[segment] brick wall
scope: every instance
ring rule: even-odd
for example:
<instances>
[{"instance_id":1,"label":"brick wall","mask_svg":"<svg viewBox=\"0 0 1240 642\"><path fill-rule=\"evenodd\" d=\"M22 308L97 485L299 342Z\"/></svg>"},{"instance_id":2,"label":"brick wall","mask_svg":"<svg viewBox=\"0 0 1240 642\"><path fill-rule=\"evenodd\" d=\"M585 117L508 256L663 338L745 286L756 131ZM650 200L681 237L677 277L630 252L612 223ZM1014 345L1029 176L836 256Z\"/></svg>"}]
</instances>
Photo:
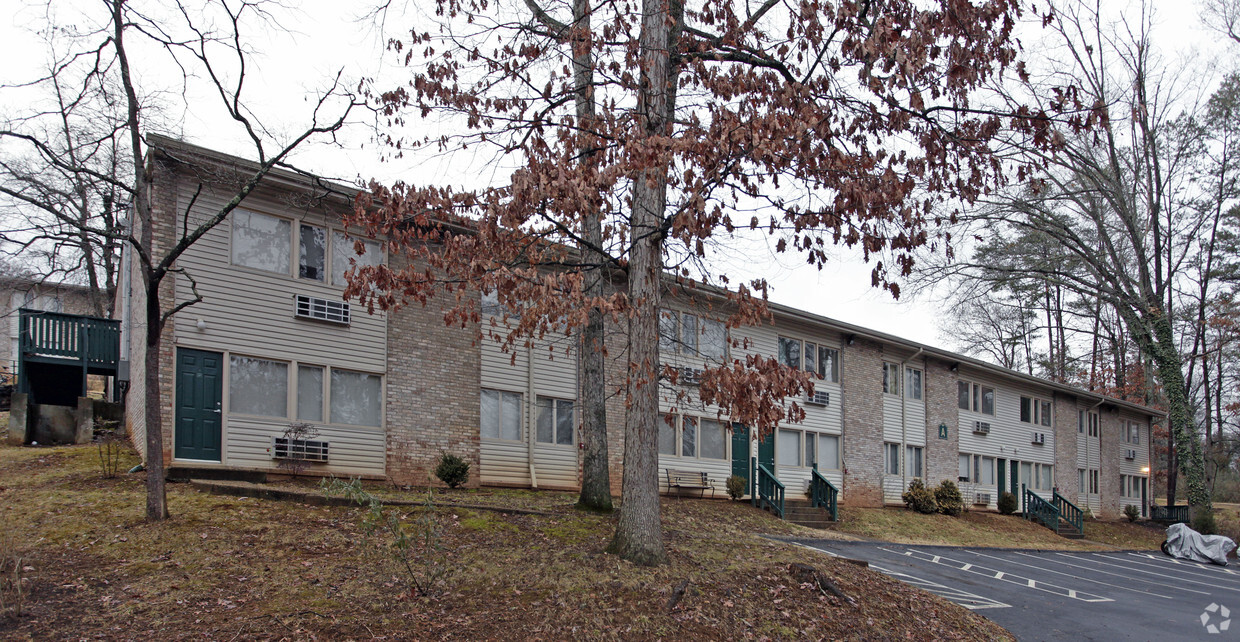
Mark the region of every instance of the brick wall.
<instances>
[{"instance_id":1,"label":"brick wall","mask_svg":"<svg viewBox=\"0 0 1240 642\"><path fill-rule=\"evenodd\" d=\"M926 485L937 485L943 480L957 481L959 471L958 460L959 446L957 389L958 375L951 371L948 363L928 358L925 369L926 437ZM939 439L940 424L947 425L947 439Z\"/></svg>"},{"instance_id":2,"label":"brick wall","mask_svg":"<svg viewBox=\"0 0 1240 642\"><path fill-rule=\"evenodd\" d=\"M844 474L842 494L848 506L882 507L883 503L882 483L883 469L883 456L882 351L882 345L856 337L853 345L844 345L841 350L843 401L842 410L844 430L843 445Z\"/></svg>"},{"instance_id":3,"label":"brick wall","mask_svg":"<svg viewBox=\"0 0 1240 642\"><path fill-rule=\"evenodd\" d=\"M1076 398L1058 392L1054 398L1053 426L1055 445L1055 486L1061 494L1075 502L1080 489L1080 483L1077 465L1078 431L1078 410Z\"/></svg>"},{"instance_id":4,"label":"brick wall","mask_svg":"<svg viewBox=\"0 0 1240 642\"><path fill-rule=\"evenodd\" d=\"M629 370L628 359L628 331L627 322L622 318L618 323L608 319L605 325L605 343L607 351L605 362L607 430L609 475L611 492L614 498L620 497L622 487L627 397L627 382Z\"/></svg>"},{"instance_id":5,"label":"brick wall","mask_svg":"<svg viewBox=\"0 0 1240 642\"><path fill-rule=\"evenodd\" d=\"M1118 518L1120 514L1119 481L1121 459L1123 455L1122 450L1120 427L1120 418L1113 407L1103 406L1100 412L1101 428L1100 469L1099 490L1101 511L1100 516L1104 518Z\"/></svg>"},{"instance_id":6,"label":"brick wall","mask_svg":"<svg viewBox=\"0 0 1240 642\"><path fill-rule=\"evenodd\" d=\"M395 484L420 486L440 484L433 471L441 452L459 455L470 463L469 487L479 485L479 443L481 354L475 340L480 330L476 323L466 328L445 326L443 314L454 298L434 298L425 306L414 304L389 315L386 405L386 473ZM400 257L391 257L392 269L402 269L404 260Z\"/></svg>"}]
</instances>

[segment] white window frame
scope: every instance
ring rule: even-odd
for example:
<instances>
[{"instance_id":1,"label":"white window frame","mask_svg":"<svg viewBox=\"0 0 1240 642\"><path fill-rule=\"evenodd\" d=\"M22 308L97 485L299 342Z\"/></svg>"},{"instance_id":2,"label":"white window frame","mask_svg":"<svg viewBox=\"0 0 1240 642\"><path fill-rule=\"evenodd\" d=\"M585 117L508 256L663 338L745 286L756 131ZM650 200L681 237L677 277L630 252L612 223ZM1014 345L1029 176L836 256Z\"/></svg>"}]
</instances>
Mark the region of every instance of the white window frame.
<instances>
[{"instance_id":1,"label":"white window frame","mask_svg":"<svg viewBox=\"0 0 1240 642\"><path fill-rule=\"evenodd\" d=\"M556 446L572 447L577 445L577 415L576 404L575 400L558 398L541 395L537 395L535 399L535 426L534 433L535 443ZM569 443L560 443L560 425L561 411L566 403L571 417L569 429ZM540 434L544 401L550 406L551 437L550 441L543 441Z\"/></svg>"},{"instance_id":2,"label":"white window frame","mask_svg":"<svg viewBox=\"0 0 1240 642\"><path fill-rule=\"evenodd\" d=\"M924 374L923 369L906 366L904 374L905 392L905 399L922 400L924 396Z\"/></svg>"},{"instance_id":3,"label":"white window frame","mask_svg":"<svg viewBox=\"0 0 1240 642\"><path fill-rule=\"evenodd\" d=\"M673 419L670 426L666 423L669 413L660 412L657 417L659 429L670 427L672 431L673 453L658 452L658 457L674 457L679 459L707 461L711 462L730 461L731 455L731 434L728 423L715 418L683 413L670 413ZM723 458L706 457L702 455L702 438L703 424L709 422L717 425L723 437L724 454ZM684 426L686 419L695 423L694 438L694 453L690 455L684 455Z\"/></svg>"},{"instance_id":4,"label":"white window frame","mask_svg":"<svg viewBox=\"0 0 1240 642\"><path fill-rule=\"evenodd\" d=\"M480 439L484 439L512 443L524 442L526 414L524 393L504 390L485 388L480 388L479 394L480 406L480 418L479 433ZM498 413L497 417L496 436L488 436L483 434L485 417L481 411L482 405L482 396L488 393L492 393L496 395ZM518 410L517 417L517 436L513 438L504 438L504 401L506 397L516 397Z\"/></svg>"},{"instance_id":5,"label":"white window frame","mask_svg":"<svg viewBox=\"0 0 1240 642\"><path fill-rule=\"evenodd\" d=\"M296 242L296 277L302 280L326 284L329 279L329 265L331 249L330 245L331 231L327 226L317 225L303 220L297 221ZM302 264L304 257L302 250L303 228L310 228L318 231L322 234L323 252L323 258L320 277L316 278L302 275Z\"/></svg>"},{"instance_id":6,"label":"white window frame","mask_svg":"<svg viewBox=\"0 0 1240 642\"><path fill-rule=\"evenodd\" d=\"M327 408L325 416L329 425L350 426L373 429L383 429L385 425L386 405L386 378L382 374L349 368L343 368L329 367L325 373L326 397ZM331 399L333 389L331 384L332 376L336 372L352 374L378 378L379 387L378 394L378 424L359 424L338 422L333 420L332 415L333 406Z\"/></svg>"},{"instance_id":7,"label":"white window frame","mask_svg":"<svg viewBox=\"0 0 1240 642\"><path fill-rule=\"evenodd\" d=\"M286 420L290 417L289 399L290 391L294 384L295 363L291 361L237 353L229 353L227 357L228 365L228 392L227 411L229 415L237 415L245 417L255 417L269 420L273 419ZM278 415L253 413L236 410L233 406L235 401L232 389L235 382L233 359L245 359L272 363L284 366L285 370L284 409L283 413Z\"/></svg>"},{"instance_id":8,"label":"white window frame","mask_svg":"<svg viewBox=\"0 0 1240 642\"><path fill-rule=\"evenodd\" d=\"M245 208L236 208L229 218L229 262L231 266L264 274L281 275L287 277L292 277L293 257L295 250L294 235L293 231L295 221L291 218ZM243 216L249 217L254 216L275 220L288 226L285 242L288 246L285 258L285 269L281 271L259 267L238 262L237 251L237 235L239 228L239 219Z\"/></svg>"},{"instance_id":9,"label":"white window frame","mask_svg":"<svg viewBox=\"0 0 1240 642\"><path fill-rule=\"evenodd\" d=\"M819 463L818 471L839 471L843 469L842 462L842 435L831 433L805 430L805 432L807 444L811 439L811 435L814 442L813 452L813 462L807 461L810 466L814 463ZM835 450L836 456L832 466L824 467L821 464L822 455L821 440L824 438L833 438L836 442Z\"/></svg>"},{"instance_id":10,"label":"white window frame","mask_svg":"<svg viewBox=\"0 0 1240 642\"><path fill-rule=\"evenodd\" d=\"M900 364L891 362L883 362L883 382L882 386L884 394L888 394L894 396L899 396L902 390L901 385L902 380ZM891 380L894 376L894 381Z\"/></svg>"},{"instance_id":11,"label":"white window frame","mask_svg":"<svg viewBox=\"0 0 1240 642\"><path fill-rule=\"evenodd\" d=\"M897 476L901 474L902 459L899 443L889 442L885 442L884 447L884 474L890 476Z\"/></svg>"},{"instance_id":12,"label":"white window frame","mask_svg":"<svg viewBox=\"0 0 1240 642\"><path fill-rule=\"evenodd\" d=\"M710 359L727 361L730 343L726 326L720 321L692 313L669 308L660 308L659 347L661 353L670 354L677 354L690 357L704 357ZM705 355L702 350L707 324L719 324L721 332L721 355ZM692 346L687 343L685 333L687 324L683 317L693 318Z\"/></svg>"},{"instance_id":13,"label":"white window frame","mask_svg":"<svg viewBox=\"0 0 1240 642\"><path fill-rule=\"evenodd\" d=\"M1053 427L1053 401L1043 398L1025 395L1021 395L1017 416L1019 421L1034 426ZM1028 421L1024 416L1026 403L1030 406L1030 413Z\"/></svg>"},{"instance_id":14,"label":"white window frame","mask_svg":"<svg viewBox=\"0 0 1240 642\"><path fill-rule=\"evenodd\" d=\"M988 386L964 379L958 381L958 409L990 416L996 416L996 394L993 386ZM967 391L966 406L961 406L959 402L960 385L966 387ZM986 412L984 401L988 391L990 395L990 409Z\"/></svg>"},{"instance_id":15,"label":"white window frame","mask_svg":"<svg viewBox=\"0 0 1240 642\"><path fill-rule=\"evenodd\" d=\"M924 454L924 447L918 445L906 444L905 449L905 464L907 476L913 478L923 478L925 465Z\"/></svg>"},{"instance_id":16,"label":"white window frame","mask_svg":"<svg viewBox=\"0 0 1240 642\"><path fill-rule=\"evenodd\" d=\"M836 384L840 383L840 349L809 340L779 335L778 340L777 360L783 365L808 372L823 381ZM794 365L788 363L785 357L786 352L784 348L784 344L795 344L798 363ZM824 357L830 357L831 366L829 370L823 366ZM812 354L814 363L813 368L807 367L810 359L806 356Z\"/></svg>"}]
</instances>

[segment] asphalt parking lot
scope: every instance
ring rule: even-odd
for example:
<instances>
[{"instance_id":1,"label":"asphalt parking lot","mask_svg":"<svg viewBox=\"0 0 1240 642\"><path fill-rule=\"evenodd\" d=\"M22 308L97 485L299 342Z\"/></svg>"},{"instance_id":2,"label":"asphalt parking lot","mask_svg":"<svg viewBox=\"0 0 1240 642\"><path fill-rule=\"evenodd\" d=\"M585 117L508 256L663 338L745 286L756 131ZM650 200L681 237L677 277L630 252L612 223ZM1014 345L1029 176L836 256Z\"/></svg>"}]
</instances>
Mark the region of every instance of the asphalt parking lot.
<instances>
[{"instance_id":1,"label":"asphalt parking lot","mask_svg":"<svg viewBox=\"0 0 1240 642\"><path fill-rule=\"evenodd\" d=\"M844 557L866 560L873 569L937 594L994 620L1023 640L1240 640L1240 569L1175 560L1158 551L1094 553L918 546L871 542L847 542L831 540L797 540L799 544Z\"/></svg>"}]
</instances>

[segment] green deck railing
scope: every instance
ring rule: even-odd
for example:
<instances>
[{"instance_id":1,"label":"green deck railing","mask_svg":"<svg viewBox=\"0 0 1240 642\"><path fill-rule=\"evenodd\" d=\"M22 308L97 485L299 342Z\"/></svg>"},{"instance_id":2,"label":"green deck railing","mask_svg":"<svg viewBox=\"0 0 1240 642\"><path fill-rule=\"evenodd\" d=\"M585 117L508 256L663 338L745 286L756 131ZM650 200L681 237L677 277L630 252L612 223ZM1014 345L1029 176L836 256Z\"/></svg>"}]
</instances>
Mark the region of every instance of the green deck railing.
<instances>
[{"instance_id":1,"label":"green deck railing","mask_svg":"<svg viewBox=\"0 0 1240 642\"><path fill-rule=\"evenodd\" d=\"M1077 532L1083 534L1083 511L1074 504L1061 495L1055 490L1053 494L1052 502L1062 517L1066 521L1076 528Z\"/></svg>"},{"instance_id":2,"label":"green deck railing","mask_svg":"<svg viewBox=\"0 0 1240 642\"><path fill-rule=\"evenodd\" d=\"M832 521L838 521L838 502L839 490L825 477L819 472L815 463L812 468L810 484L811 505L827 510Z\"/></svg>"},{"instance_id":3,"label":"green deck railing","mask_svg":"<svg viewBox=\"0 0 1240 642\"><path fill-rule=\"evenodd\" d=\"M80 315L24 309L19 312L20 335L19 348L23 359L37 358L71 359L84 363L91 369L115 369L120 360L120 321Z\"/></svg>"},{"instance_id":4,"label":"green deck railing","mask_svg":"<svg viewBox=\"0 0 1240 642\"><path fill-rule=\"evenodd\" d=\"M754 504L760 508L768 509L782 519L785 513L785 500L786 490L784 484L777 479L773 473L762 464L756 464L756 481L757 491L753 498Z\"/></svg>"},{"instance_id":5,"label":"green deck railing","mask_svg":"<svg viewBox=\"0 0 1240 642\"><path fill-rule=\"evenodd\" d=\"M1168 506L1150 505L1150 520L1161 523L1187 523L1191 521L1191 515L1190 506L1185 505L1177 506Z\"/></svg>"},{"instance_id":6,"label":"green deck railing","mask_svg":"<svg viewBox=\"0 0 1240 642\"><path fill-rule=\"evenodd\" d=\"M1054 504L1047 501L1029 489L1022 483L1023 496L1022 507L1022 514L1026 520L1032 521L1036 520L1052 530L1058 531L1058 527L1061 514Z\"/></svg>"}]
</instances>

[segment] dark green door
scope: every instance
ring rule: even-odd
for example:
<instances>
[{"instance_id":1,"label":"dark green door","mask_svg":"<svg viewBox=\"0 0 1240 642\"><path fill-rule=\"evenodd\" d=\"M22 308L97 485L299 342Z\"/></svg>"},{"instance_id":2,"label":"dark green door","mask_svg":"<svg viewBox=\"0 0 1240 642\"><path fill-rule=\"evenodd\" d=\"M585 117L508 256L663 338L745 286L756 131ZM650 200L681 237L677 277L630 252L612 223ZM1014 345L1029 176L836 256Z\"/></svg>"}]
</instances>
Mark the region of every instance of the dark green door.
<instances>
[{"instance_id":1,"label":"dark green door","mask_svg":"<svg viewBox=\"0 0 1240 642\"><path fill-rule=\"evenodd\" d=\"M1018 496L1018 499L1021 499L1020 474L1020 466L1018 461L1012 460L1009 467L1012 492Z\"/></svg>"},{"instance_id":2,"label":"dark green door","mask_svg":"<svg viewBox=\"0 0 1240 642\"><path fill-rule=\"evenodd\" d=\"M743 477L748 482L750 474L750 441L749 432L746 426L738 423L732 425L732 475Z\"/></svg>"},{"instance_id":3,"label":"dark green door","mask_svg":"<svg viewBox=\"0 0 1240 642\"><path fill-rule=\"evenodd\" d=\"M998 470L997 474L998 482L998 488L999 494L1006 492L1007 488L1006 465L1006 459L998 459Z\"/></svg>"},{"instance_id":4,"label":"dark green door","mask_svg":"<svg viewBox=\"0 0 1240 642\"><path fill-rule=\"evenodd\" d=\"M177 349L176 398L174 441L174 458L187 459L209 461L221 461L222 354L189 349Z\"/></svg>"},{"instance_id":5,"label":"dark green door","mask_svg":"<svg viewBox=\"0 0 1240 642\"><path fill-rule=\"evenodd\" d=\"M774 455L775 445L774 443L775 437L773 432L766 435L764 439L759 443L758 452L758 463L764 466L774 474Z\"/></svg>"}]
</instances>

